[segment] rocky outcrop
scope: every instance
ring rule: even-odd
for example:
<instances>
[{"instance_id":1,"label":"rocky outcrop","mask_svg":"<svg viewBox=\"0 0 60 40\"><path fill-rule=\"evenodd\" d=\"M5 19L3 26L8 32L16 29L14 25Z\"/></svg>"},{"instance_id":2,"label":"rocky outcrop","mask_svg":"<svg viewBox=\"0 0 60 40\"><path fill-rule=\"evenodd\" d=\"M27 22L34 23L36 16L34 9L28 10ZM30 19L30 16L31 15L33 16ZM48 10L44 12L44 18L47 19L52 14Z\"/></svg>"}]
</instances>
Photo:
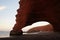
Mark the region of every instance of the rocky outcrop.
<instances>
[{"instance_id":1,"label":"rocky outcrop","mask_svg":"<svg viewBox=\"0 0 60 40\"><path fill-rule=\"evenodd\" d=\"M19 2L19 6L20 5L18 10L17 11L16 20L16 24L14 26L13 30L15 31L19 31L24 27L32 24L33 23L40 21L46 21L50 22L53 26L54 27L54 31L60 31L60 4L59 6L60 2L59 0L20 0Z\"/></svg>"}]
</instances>

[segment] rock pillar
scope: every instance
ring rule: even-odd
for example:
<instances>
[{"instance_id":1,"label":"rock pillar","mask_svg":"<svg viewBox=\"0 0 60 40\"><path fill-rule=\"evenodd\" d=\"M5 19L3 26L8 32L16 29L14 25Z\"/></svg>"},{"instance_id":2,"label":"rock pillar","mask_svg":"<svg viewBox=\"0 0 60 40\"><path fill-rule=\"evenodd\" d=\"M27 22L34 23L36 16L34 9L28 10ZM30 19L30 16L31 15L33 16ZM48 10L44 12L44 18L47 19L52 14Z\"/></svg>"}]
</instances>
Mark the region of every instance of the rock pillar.
<instances>
[{"instance_id":1,"label":"rock pillar","mask_svg":"<svg viewBox=\"0 0 60 40\"><path fill-rule=\"evenodd\" d=\"M60 7L59 2L60 4L59 0L45 0L47 1L43 0L21 0L19 1L19 5L20 5L18 10L17 11L16 19L16 23L13 28L14 31L19 31L24 27L28 25L30 25L35 22L41 21L45 21L50 22L53 26L55 31L60 31L60 17L59 19L60 13Z\"/></svg>"}]
</instances>

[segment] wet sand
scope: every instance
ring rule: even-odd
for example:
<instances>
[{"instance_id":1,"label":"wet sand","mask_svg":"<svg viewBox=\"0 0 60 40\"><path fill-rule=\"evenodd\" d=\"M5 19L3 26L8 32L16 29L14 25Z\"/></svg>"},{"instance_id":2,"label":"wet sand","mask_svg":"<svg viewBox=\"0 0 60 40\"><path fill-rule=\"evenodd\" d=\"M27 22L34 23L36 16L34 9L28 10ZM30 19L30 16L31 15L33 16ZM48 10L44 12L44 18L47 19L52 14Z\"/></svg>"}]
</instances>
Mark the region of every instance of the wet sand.
<instances>
[{"instance_id":1,"label":"wet sand","mask_svg":"<svg viewBox=\"0 0 60 40\"><path fill-rule=\"evenodd\" d=\"M60 40L60 33L58 32L37 32L35 33L24 33L23 35L19 36L12 36L4 37L0 38L0 40Z\"/></svg>"}]
</instances>

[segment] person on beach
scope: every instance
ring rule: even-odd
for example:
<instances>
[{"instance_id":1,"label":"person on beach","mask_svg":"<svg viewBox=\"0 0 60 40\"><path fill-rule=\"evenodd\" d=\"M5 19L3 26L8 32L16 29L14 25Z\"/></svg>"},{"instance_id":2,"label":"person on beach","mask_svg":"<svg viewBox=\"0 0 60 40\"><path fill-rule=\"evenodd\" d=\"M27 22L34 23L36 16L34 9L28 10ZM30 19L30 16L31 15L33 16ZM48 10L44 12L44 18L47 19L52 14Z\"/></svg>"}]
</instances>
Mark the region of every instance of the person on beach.
<instances>
[{"instance_id":1,"label":"person on beach","mask_svg":"<svg viewBox=\"0 0 60 40\"><path fill-rule=\"evenodd\" d=\"M52 24L54 29L54 32L60 32L60 0L21 0L19 1L19 5L20 5L18 10L17 11L16 19L16 23L10 33L10 35L13 35L11 36L16 35L22 35L23 33L23 31L21 29L26 26L31 25L33 23L40 21L46 21Z\"/></svg>"}]
</instances>

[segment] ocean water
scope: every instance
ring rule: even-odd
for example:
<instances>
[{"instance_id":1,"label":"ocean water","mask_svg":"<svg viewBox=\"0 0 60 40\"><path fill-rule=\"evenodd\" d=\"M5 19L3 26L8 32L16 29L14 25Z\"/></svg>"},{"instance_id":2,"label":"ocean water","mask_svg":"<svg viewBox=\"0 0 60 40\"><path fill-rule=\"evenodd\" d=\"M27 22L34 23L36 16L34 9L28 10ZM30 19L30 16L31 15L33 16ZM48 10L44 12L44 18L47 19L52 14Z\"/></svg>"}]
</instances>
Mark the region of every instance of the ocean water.
<instances>
[{"instance_id":1,"label":"ocean water","mask_svg":"<svg viewBox=\"0 0 60 40\"><path fill-rule=\"evenodd\" d=\"M11 32L8 31L0 31L0 38L7 37L9 37L9 33Z\"/></svg>"}]
</instances>

